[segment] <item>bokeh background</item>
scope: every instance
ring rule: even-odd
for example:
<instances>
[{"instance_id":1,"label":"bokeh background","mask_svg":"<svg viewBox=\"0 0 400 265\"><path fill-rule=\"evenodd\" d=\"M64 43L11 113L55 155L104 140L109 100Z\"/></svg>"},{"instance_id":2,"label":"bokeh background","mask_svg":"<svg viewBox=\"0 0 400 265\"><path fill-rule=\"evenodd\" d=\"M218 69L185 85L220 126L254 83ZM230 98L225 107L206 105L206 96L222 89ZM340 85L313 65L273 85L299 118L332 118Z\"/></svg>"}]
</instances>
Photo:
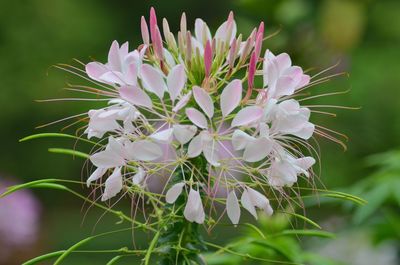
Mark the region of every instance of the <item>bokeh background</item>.
<instances>
[{"instance_id":1,"label":"bokeh background","mask_svg":"<svg viewBox=\"0 0 400 265\"><path fill-rule=\"evenodd\" d=\"M306 250L324 255L338 264L399 264L400 240L400 152L400 107L400 1L396 0L219 0L188 1L184 0L155 1L57 0L15 0L0 2L0 190L10 184L45 178L79 179L85 176L81 160L46 152L49 147L72 147L72 142L58 139L40 140L19 144L18 139L33 133L62 130L64 125L56 125L40 129L34 129L39 125L65 117L95 106L89 103L36 103L35 99L58 98L68 95L62 88L74 78L51 66L57 63L72 63L74 57L86 63L93 58L104 60L112 40L127 41L134 47L140 43L140 16L148 14L150 6L155 6L159 17L167 17L173 31L177 31L181 11L186 12L189 24L193 24L195 18L202 17L213 30L225 20L230 10L234 11L239 31L248 34L262 19L266 24L267 34L280 33L265 42L264 46L277 53L288 52L295 63L316 72L338 63L334 71L348 73L314 89L321 92L350 91L346 94L315 101L321 104L330 103L361 108L357 110L332 110L338 114L336 118L315 115L314 121L346 134L349 138L347 152L336 144L321 139L322 171L320 175L326 187L354 193L369 201L368 206L358 207L339 201L309 208L309 215L326 229L339 234L335 240L298 240L299 245ZM36 255L66 248L88 235L105 230L118 221L91 208L87 216L81 201L61 192L53 191L35 190L11 197L8 201L0 198L0 264L9 265L17 264ZM129 234L106 239L92 244L92 248L118 248L133 240ZM76 255L64 264L105 264L108 256ZM127 260L120 264L136 264ZM88 192L79 186L78 191ZM138 238L139 243L147 238Z\"/></svg>"}]
</instances>

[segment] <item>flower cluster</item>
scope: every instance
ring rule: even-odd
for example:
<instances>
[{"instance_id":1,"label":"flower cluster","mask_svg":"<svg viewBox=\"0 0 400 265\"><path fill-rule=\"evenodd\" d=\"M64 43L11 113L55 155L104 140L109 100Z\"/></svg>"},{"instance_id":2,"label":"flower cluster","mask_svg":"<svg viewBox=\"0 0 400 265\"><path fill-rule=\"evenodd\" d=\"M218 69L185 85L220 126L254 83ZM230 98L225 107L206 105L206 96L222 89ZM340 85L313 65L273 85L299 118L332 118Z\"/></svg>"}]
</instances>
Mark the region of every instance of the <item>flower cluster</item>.
<instances>
[{"instance_id":1,"label":"flower cluster","mask_svg":"<svg viewBox=\"0 0 400 265\"><path fill-rule=\"evenodd\" d=\"M143 44L131 52L127 43L120 45L114 40L109 51L107 63L91 62L86 65L86 72L90 79L100 87L99 93L107 99L109 104L103 108L88 111L89 121L86 131L88 138L109 139L105 146L91 155L90 160L96 168L87 181L88 187L92 182L105 179L102 201L108 200L132 186L165 194L166 203L173 204L184 192L186 200L184 215L189 222L203 223L207 217L204 207L212 207L213 202L226 204L226 212L233 224L239 223L242 206L257 219L257 208L271 216L273 210L266 195L268 190L282 192L285 186L292 186L301 175L309 179L314 161L313 157L303 155L301 146L308 146L306 141L313 135L315 127L309 120L311 111L294 99L294 95L310 84L310 77L303 72L302 68L293 65L288 54L284 53L277 55L268 50L261 56L264 33L264 23L260 24L247 38L238 33L232 12L213 36L205 21L196 18L193 35L187 28L185 13L182 17L178 35L171 33L166 19L162 20L163 36L160 31L154 9L151 9L149 25L142 16L141 25Z\"/></svg>"}]
</instances>

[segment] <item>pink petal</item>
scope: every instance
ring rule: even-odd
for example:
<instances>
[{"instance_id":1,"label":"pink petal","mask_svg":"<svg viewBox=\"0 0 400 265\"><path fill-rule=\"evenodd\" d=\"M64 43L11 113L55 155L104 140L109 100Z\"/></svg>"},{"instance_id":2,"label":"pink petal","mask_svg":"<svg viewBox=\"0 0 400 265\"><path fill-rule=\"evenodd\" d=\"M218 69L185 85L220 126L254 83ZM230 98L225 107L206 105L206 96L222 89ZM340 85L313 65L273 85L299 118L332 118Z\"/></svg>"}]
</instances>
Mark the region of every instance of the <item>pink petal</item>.
<instances>
[{"instance_id":1,"label":"pink petal","mask_svg":"<svg viewBox=\"0 0 400 265\"><path fill-rule=\"evenodd\" d=\"M105 188L101 201L105 201L113 197L119 193L122 190L123 184L121 172L121 168L115 168L113 172L107 179L105 183Z\"/></svg>"},{"instance_id":2,"label":"pink petal","mask_svg":"<svg viewBox=\"0 0 400 265\"><path fill-rule=\"evenodd\" d=\"M232 191L228 194L226 204L227 214L229 218L234 225L238 224L240 219L240 206L238 200L236 196L235 191Z\"/></svg>"},{"instance_id":3,"label":"pink petal","mask_svg":"<svg viewBox=\"0 0 400 265\"><path fill-rule=\"evenodd\" d=\"M186 81L186 75L184 67L181 63L172 68L168 75L167 80L167 84L169 93L172 100L174 101L180 94L185 85Z\"/></svg>"},{"instance_id":4,"label":"pink petal","mask_svg":"<svg viewBox=\"0 0 400 265\"><path fill-rule=\"evenodd\" d=\"M143 64L141 68L141 75L144 87L149 91L155 93L161 100L163 97L164 93L167 89L161 73L157 70L151 66L147 64Z\"/></svg>"},{"instance_id":5,"label":"pink petal","mask_svg":"<svg viewBox=\"0 0 400 265\"><path fill-rule=\"evenodd\" d=\"M183 188L185 184L185 183L182 182L180 183L175 184L167 191L166 196L166 202L172 204L174 203L182 192Z\"/></svg>"},{"instance_id":6,"label":"pink petal","mask_svg":"<svg viewBox=\"0 0 400 265\"><path fill-rule=\"evenodd\" d=\"M221 109L223 117L225 117L231 113L239 104L242 97L242 85L241 80L237 79L236 79L232 81L224 88L224 89L221 95L220 103L221 105Z\"/></svg>"},{"instance_id":7,"label":"pink petal","mask_svg":"<svg viewBox=\"0 0 400 265\"><path fill-rule=\"evenodd\" d=\"M194 124L201 128L206 129L208 128L208 126L206 118L201 112L194 108L187 108L186 110L186 114L187 116L192 122Z\"/></svg>"},{"instance_id":8,"label":"pink petal","mask_svg":"<svg viewBox=\"0 0 400 265\"><path fill-rule=\"evenodd\" d=\"M252 89L254 86L254 80L255 76L256 68L257 61L256 54L254 51L251 56L249 64L248 77L248 83L249 89Z\"/></svg>"},{"instance_id":9,"label":"pink petal","mask_svg":"<svg viewBox=\"0 0 400 265\"><path fill-rule=\"evenodd\" d=\"M244 108L238 112L232 122L231 126L234 127L246 125L257 121L262 117L263 113L263 109L257 106L250 106Z\"/></svg>"},{"instance_id":10,"label":"pink petal","mask_svg":"<svg viewBox=\"0 0 400 265\"><path fill-rule=\"evenodd\" d=\"M133 86L124 86L119 89L119 91L121 98L129 102L134 105L141 106L152 109L152 102L150 97L141 89L137 87Z\"/></svg>"},{"instance_id":11,"label":"pink petal","mask_svg":"<svg viewBox=\"0 0 400 265\"><path fill-rule=\"evenodd\" d=\"M210 96L203 88L196 86L194 86L192 90L193 90L193 94L196 102L209 118L212 118L214 114L214 105L212 100Z\"/></svg>"}]
</instances>

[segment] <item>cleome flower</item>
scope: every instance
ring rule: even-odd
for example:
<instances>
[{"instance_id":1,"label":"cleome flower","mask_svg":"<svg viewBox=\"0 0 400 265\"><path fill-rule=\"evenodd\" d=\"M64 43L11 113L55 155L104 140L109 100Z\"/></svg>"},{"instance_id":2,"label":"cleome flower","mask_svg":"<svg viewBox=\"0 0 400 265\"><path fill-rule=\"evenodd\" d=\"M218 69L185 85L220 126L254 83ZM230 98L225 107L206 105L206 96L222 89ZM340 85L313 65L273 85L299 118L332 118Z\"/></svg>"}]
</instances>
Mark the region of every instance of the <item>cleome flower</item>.
<instances>
[{"instance_id":1,"label":"cleome flower","mask_svg":"<svg viewBox=\"0 0 400 265\"><path fill-rule=\"evenodd\" d=\"M120 46L116 40L111 45L107 63L91 62L86 65L86 74L99 87L96 91L108 101L108 105L88 112L89 122L85 131L88 138L97 138L104 145L90 156L90 161L96 168L87 180L88 187L95 181L103 188L101 200L105 201L122 194L136 192L140 190L159 194L169 205L184 200L183 215L187 221L201 224L212 219L213 209L217 203L224 205L226 214L233 224L239 224L242 208L257 219L257 209L268 215L274 214L268 196L285 192L285 187L291 187L302 177L308 180L312 177L312 167L317 161L311 156L302 153L311 147L307 142L316 131L316 127L310 120L311 111L296 100L297 93L310 85L310 77L298 66L294 66L288 54L284 53L275 55L267 49L263 57L261 53L264 37L264 22L246 37L237 33L236 23L232 12L214 34L203 20L196 18L193 35L188 28L185 14L182 15L180 30L177 34L171 32L166 18L162 22L162 36L154 9L151 8L149 24L142 16L141 25L143 44L131 52L126 42Z\"/></svg>"}]
</instances>

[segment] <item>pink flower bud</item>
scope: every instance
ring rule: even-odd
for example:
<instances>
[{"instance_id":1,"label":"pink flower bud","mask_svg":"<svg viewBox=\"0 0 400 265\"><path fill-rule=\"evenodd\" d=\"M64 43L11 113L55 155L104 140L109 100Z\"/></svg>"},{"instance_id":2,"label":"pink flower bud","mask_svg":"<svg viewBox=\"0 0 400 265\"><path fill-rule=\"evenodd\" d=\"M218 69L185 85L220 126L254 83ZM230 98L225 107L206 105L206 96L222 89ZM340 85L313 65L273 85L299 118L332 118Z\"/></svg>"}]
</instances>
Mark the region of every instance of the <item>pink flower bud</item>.
<instances>
[{"instance_id":1,"label":"pink flower bud","mask_svg":"<svg viewBox=\"0 0 400 265\"><path fill-rule=\"evenodd\" d=\"M212 63L212 57L213 57L211 45L209 40L207 40L204 52L204 56L205 72L206 77L209 77L210 75Z\"/></svg>"},{"instance_id":2,"label":"pink flower bud","mask_svg":"<svg viewBox=\"0 0 400 265\"><path fill-rule=\"evenodd\" d=\"M150 44L149 33L148 27L145 19L143 15L141 18L141 33L143 41L144 44L148 45Z\"/></svg>"},{"instance_id":3,"label":"pink flower bud","mask_svg":"<svg viewBox=\"0 0 400 265\"><path fill-rule=\"evenodd\" d=\"M255 51L254 51L251 56L249 65L248 70L248 83L249 89L252 89L254 86L254 80L256 69L257 58L256 55Z\"/></svg>"},{"instance_id":4,"label":"pink flower bud","mask_svg":"<svg viewBox=\"0 0 400 265\"><path fill-rule=\"evenodd\" d=\"M150 13L150 32L152 41L154 42L155 34L156 36L157 19L155 11L156 10L152 7L151 6Z\"/></svg>"}]
</instances>

